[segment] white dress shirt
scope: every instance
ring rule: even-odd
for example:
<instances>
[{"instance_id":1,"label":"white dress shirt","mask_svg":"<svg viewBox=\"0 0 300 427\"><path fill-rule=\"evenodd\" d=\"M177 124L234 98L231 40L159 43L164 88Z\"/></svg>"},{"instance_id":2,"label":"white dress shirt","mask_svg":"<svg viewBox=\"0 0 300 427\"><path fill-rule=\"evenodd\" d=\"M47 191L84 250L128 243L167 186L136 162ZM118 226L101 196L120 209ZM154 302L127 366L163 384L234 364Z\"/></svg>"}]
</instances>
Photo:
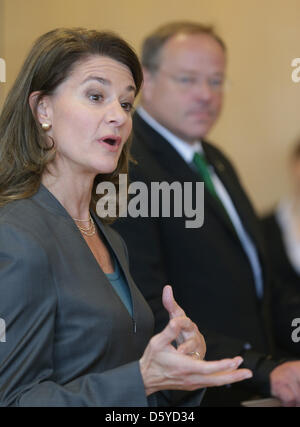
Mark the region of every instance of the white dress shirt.
<instances>
[{"instance_id":1,"label":"white dress shirt","mask_svg":"<svg viewBox=\"0 0 300 427\"><path fill-rule=\"evenodd\" d=\"M287 198L280 201L275 214L276 219L282 234L283 241L287 256L291 264L297 273L300 275L300 240L299 229L297 229L297 221L294 214L293 210L293 201Z\"/></svg>"},{"instance_id":2,"label":"white dress shirt","mask_svg":"<svg viewBox=\"0 0 300 427\"><path fill-rule=\"evenodd\" d=\"M219 198L222 202L228 214L240 240L242 246L249 260L253 273L256 289L257 296L261 298L263 294L263 284L262 271L258 255L257 250L251 238L245 229L230 197L225 187L215 172L213 166L209 166L211 178L215 187L216 192ZM201 154L203 153L203 148L201 142L196 140L194 143L188 143L182 140L175 135L159 123L145 111L142 107L138 107L137 112L143 119L147 123L156 131L167 140L185 161L194 169L193 161L194 155L197 152Z\"/></svg>"}]
</instances>

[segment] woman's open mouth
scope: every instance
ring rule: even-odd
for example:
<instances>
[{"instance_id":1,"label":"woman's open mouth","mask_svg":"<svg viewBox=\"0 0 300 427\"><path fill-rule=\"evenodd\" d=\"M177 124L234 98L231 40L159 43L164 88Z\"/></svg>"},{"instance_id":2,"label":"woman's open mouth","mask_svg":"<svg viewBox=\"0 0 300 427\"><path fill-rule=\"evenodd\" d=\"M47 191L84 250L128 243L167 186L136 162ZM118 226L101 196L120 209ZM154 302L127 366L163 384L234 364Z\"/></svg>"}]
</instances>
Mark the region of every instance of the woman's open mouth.
<instances>
[{"instance_id":1,"label":"woman's open mouth","mask_svg":"<svg viewBox=\"0 0 300 427\"><path fill-rule=\"evenodd\" d=\"M121 137L113 135L109 135L107 136L103 137L97 141L106 147L105 148L112 152L116 152L118 149L121 143Z\"/></svg>"}]
</instances>

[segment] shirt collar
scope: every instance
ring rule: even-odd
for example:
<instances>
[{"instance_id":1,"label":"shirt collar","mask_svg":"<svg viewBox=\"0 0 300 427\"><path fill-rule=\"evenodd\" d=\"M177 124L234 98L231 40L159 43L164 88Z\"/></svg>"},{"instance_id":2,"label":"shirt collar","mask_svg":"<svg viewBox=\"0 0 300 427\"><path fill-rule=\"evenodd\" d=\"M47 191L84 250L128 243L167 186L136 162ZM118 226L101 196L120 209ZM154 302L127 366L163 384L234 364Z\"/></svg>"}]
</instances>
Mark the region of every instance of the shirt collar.
<instances>
[{"instance_id":1,"label":"shirt collar","mask_svg":"<svg viewBox=\"0 0 300 427\"><path fill-rule=\"evenodd\" d=\"M179 154L187 163L192 163L195 152L203 153L203 149L201 141L197 140L192 144L188 143L185 141L179 138L159 123L143 109L140 105L137 110L138 113L147 124L151 126L151 127L168 141Z\"/></svg>"}]
</instances>

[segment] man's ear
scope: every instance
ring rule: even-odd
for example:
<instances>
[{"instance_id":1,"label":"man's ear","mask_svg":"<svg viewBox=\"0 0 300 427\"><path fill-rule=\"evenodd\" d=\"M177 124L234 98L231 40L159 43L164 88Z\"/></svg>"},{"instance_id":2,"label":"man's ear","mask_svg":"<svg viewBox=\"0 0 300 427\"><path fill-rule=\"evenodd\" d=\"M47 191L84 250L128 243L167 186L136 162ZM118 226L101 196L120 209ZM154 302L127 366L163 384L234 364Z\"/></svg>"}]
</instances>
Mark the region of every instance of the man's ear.
<instances>
[{"instance_id":1,"label":"man's ear","mask_svg":"<svg viewBox=\"0 0 300 427\"><path fill-rule=\"evenodd\" d=\"M40 93L41 92L37 91L36 92L32 92L29 97L29 104L31 109L34 116L40 124L47 123L47 124L51 124L51 118L52 120L49 98L46 96L40 98Z\"/></svg>"}]
</instances>

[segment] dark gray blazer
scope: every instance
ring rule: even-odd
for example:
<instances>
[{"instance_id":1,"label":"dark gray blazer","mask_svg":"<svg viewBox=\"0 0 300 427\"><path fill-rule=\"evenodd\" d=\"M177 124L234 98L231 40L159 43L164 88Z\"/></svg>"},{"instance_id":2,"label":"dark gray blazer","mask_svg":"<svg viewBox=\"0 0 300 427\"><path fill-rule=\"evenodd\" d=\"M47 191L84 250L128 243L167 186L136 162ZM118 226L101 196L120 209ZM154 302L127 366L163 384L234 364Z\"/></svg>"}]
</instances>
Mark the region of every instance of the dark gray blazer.
<instances>
[{"instance_id":1,"label":"dark gray blazer","mask_svg":"<svg viewBox=\"0 0 300 427\"><path fill-rule=\"evenodd\" d=\"M149 402L146 397L138 362L152 334L153 328L152 313L129 275L126 248L118 234L95 217L100 233L117 258L129 284L133 306L132 318L98 264L74 222L60 202L42 185L39 191L31 198L10 203L0 209L0 316L6 324L6 342L0 342L0 406L147 406Z\"/></svg>"}]
</instances>

